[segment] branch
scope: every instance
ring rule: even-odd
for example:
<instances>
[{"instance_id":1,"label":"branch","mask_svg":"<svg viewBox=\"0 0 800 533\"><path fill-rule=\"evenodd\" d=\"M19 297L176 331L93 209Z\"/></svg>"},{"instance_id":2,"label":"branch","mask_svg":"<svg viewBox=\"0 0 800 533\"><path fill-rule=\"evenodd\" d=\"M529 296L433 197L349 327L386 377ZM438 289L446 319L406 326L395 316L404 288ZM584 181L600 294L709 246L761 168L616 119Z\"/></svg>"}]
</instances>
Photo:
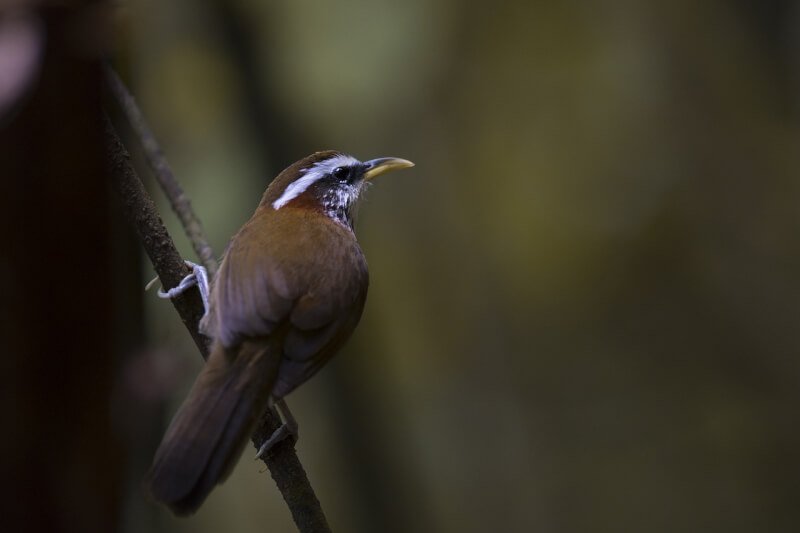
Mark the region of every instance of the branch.
<instances>
[{"instance_id":1,"label":"branch","mask_svg":"<svg viewBox=\"0 0 800 533\"><path fill-rule=\"evenodd\" d=\"M125 216L133 226L147 253L165 289L174 288L190 272L177 250L159 215L155 206L130 162L130 157L113 128L108 118L104 116L108 172L113 178L113 185L122 201ZM200 333L197 326L204 313L202 301L199 291L195 288L171 300L178 313L204 358L208 356L209 339Z\"/></svg>"},{"instance_id":2,"label":"branch","mask_svg":"<svg viewBox=\"0 0 800 533\"><path fill-rule=\"evenodd\" d=\"M152 201L130 162L130 156L106 117L107 159L114 186L123 201L125 214L134 227L165 289L173 288L189 272L160 218ZM300 533L329 533L330 529L323 511L293 446L293 440L288 438L277 443L263 458L287 504ZM184 324L191 334L204 358L208 356L208 339L198 331L198 324L203 312L203 305L198 290L194 289L172 300ZM273 409L266 409L253 436L253 441L257 449L281 426L281 419Z\"/></svg>"},{"instance_id":3,"label":"branch","mask_svg":"<svg viewBox=\"0 0 800 533\"><path fill-rule=\"evenodd\" d=\"M107 63L103 68L107 83L131 126L140 140L146 158L150 167L170 202L172 208L179 218L188 238L191 242L195 252L207 270L211 280L218 269L218 263L211 247L204 233L201 222L194 212L187 196L175 177L159 145L144 118L133 97L117 74Z\"/></svg>"}]
</instances>

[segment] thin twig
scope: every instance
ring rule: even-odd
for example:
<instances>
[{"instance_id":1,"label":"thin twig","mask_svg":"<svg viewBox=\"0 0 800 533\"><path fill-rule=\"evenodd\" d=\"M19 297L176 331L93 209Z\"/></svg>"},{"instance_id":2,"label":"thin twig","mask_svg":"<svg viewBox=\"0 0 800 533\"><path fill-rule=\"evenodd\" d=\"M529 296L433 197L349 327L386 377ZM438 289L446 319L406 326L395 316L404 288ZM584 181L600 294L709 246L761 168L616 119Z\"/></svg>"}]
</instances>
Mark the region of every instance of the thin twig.
<instances>
[{"instance_id":1,"label":"thin twig","mask_svg":"<svg viewBox=\"0 0 800 533\"><path fill-rule=\"evenodd\" d=\"M118 102L128 121L138 137L149 165L171 204L173 211L177 214L196 253L207 270L209 277L213 278L218 266L217 260L203 230L201 222L194 212L190 202L183 189L175 177L162 151L135 100L117 74L110 66L106 64L104 70L108 86Z\"/></svg>"},{"instance_id":2,"label":"thin twig","mask_svg":"<svg viewBox=\"0 0 800 533\"><path fill-rule=\"evenodd\" d=\"M115 188L123 201L125 213L135 228L166 290L175 286L189 272L157 213L155 206L130 162L130 157L107 118L106 120L107 152L109 171L113 178ZM290 510L295 523L301 533L331 533L323 511L294 448L294 440L287 438L277 443L262 459L268 468ZM172 301L204 358L208 355L207 338L198 332L198 324L203 312L203 305L198 290L192 290ZM281 425L280 416L272 409L267 409L262 416L258 427L252 437L257 450Z\"/></svg>"}]
</instances>

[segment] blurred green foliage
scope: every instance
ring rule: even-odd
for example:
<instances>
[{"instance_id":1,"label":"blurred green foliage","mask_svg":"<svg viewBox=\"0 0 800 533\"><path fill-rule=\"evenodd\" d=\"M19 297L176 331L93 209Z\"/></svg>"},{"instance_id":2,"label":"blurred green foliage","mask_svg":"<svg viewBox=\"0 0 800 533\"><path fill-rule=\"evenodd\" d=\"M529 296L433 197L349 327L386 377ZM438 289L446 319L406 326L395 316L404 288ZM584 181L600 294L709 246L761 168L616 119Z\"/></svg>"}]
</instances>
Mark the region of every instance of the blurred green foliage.
<instances>
[{"instance_id":1,"label":"blurred green foliage","mask_svg":"<svg viewBox=\"0 0 800 533\"><path fill-rule=\"evenodd\" d=\"M250 215L270 177L306 153L333 147L364 158L393 155L414 160L418 167L378 182L361 208L358 232L373 274L365 316L353 340L331 365L289 398L302 425L299 451L335 531L791 531L798 525L797 483L800 466L800 323L798 83L800 10L791 2L489 2L421 1L268 2L212 0L205 2L131 2L120 20L131 84L220 254L227 240ZM164 531L291 531L290 517L271 481L246 455L233 476L190 521L130 501L126 522L132 532L148 511ZM148 299L152 342L196 356L170 307ZM174 236L182 232L168 215Z\"/></svg>"}]
</instances>

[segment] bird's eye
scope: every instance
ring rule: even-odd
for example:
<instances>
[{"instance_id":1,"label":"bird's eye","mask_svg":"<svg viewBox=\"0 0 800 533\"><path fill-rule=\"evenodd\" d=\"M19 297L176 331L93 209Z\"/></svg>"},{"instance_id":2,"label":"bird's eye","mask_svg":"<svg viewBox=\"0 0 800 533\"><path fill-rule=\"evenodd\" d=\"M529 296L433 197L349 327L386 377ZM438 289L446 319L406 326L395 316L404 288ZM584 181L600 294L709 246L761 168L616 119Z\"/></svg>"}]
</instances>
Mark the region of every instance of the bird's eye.
<instances>
[{"instance_id":1,"label":"bird's eye","mask_svg":"<svg viewBox=\"0 0 800 533\"><path fill-rule=\"evenodd\" d=\"M335 178L341 181L345 181L349 175L349 171L347 167L336 167L332 173Z\"/></svg>"}]
</instances>

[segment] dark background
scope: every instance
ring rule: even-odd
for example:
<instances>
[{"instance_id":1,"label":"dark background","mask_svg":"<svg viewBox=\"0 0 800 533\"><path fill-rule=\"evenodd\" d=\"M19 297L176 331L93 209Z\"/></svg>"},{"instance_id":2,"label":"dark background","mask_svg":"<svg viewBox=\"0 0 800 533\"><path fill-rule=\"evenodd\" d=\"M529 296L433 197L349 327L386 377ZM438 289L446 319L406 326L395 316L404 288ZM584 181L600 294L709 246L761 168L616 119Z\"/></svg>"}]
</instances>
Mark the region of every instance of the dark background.
<instances>
[{"instance_id":1,"label":"dark background","mask_svg":"<svg viewBox=\"0 0 800 533\"><path fill-rule=\"evenodd\" d=\"M361 326L338 358L288 399L301 423L300 457L336 531L726 531L797 531L800 481L800 208L800 7L791 1L635 1L470 3L442 0L311 2L138 0L103 4L61 3L0 9L0 205L4 250L0 256L2 348L3 479L8 479L4 516L22 529L93 531L292 531L290 515L268 474L247 453L232 476L192 519L176 519L144 498L140 483L165 426L202 363L172 307L140 289L154 274L120 215L103 166L99 59L108 55L134 92L219 253L255 207L270 177L313 150L340 149L363 159L384 156L411 158L417 167L380 179L361 206L358 233L372 270L370 293ZM133 155L185 257L193 254L131 140Z\"/></svg>"}]
</instances>

